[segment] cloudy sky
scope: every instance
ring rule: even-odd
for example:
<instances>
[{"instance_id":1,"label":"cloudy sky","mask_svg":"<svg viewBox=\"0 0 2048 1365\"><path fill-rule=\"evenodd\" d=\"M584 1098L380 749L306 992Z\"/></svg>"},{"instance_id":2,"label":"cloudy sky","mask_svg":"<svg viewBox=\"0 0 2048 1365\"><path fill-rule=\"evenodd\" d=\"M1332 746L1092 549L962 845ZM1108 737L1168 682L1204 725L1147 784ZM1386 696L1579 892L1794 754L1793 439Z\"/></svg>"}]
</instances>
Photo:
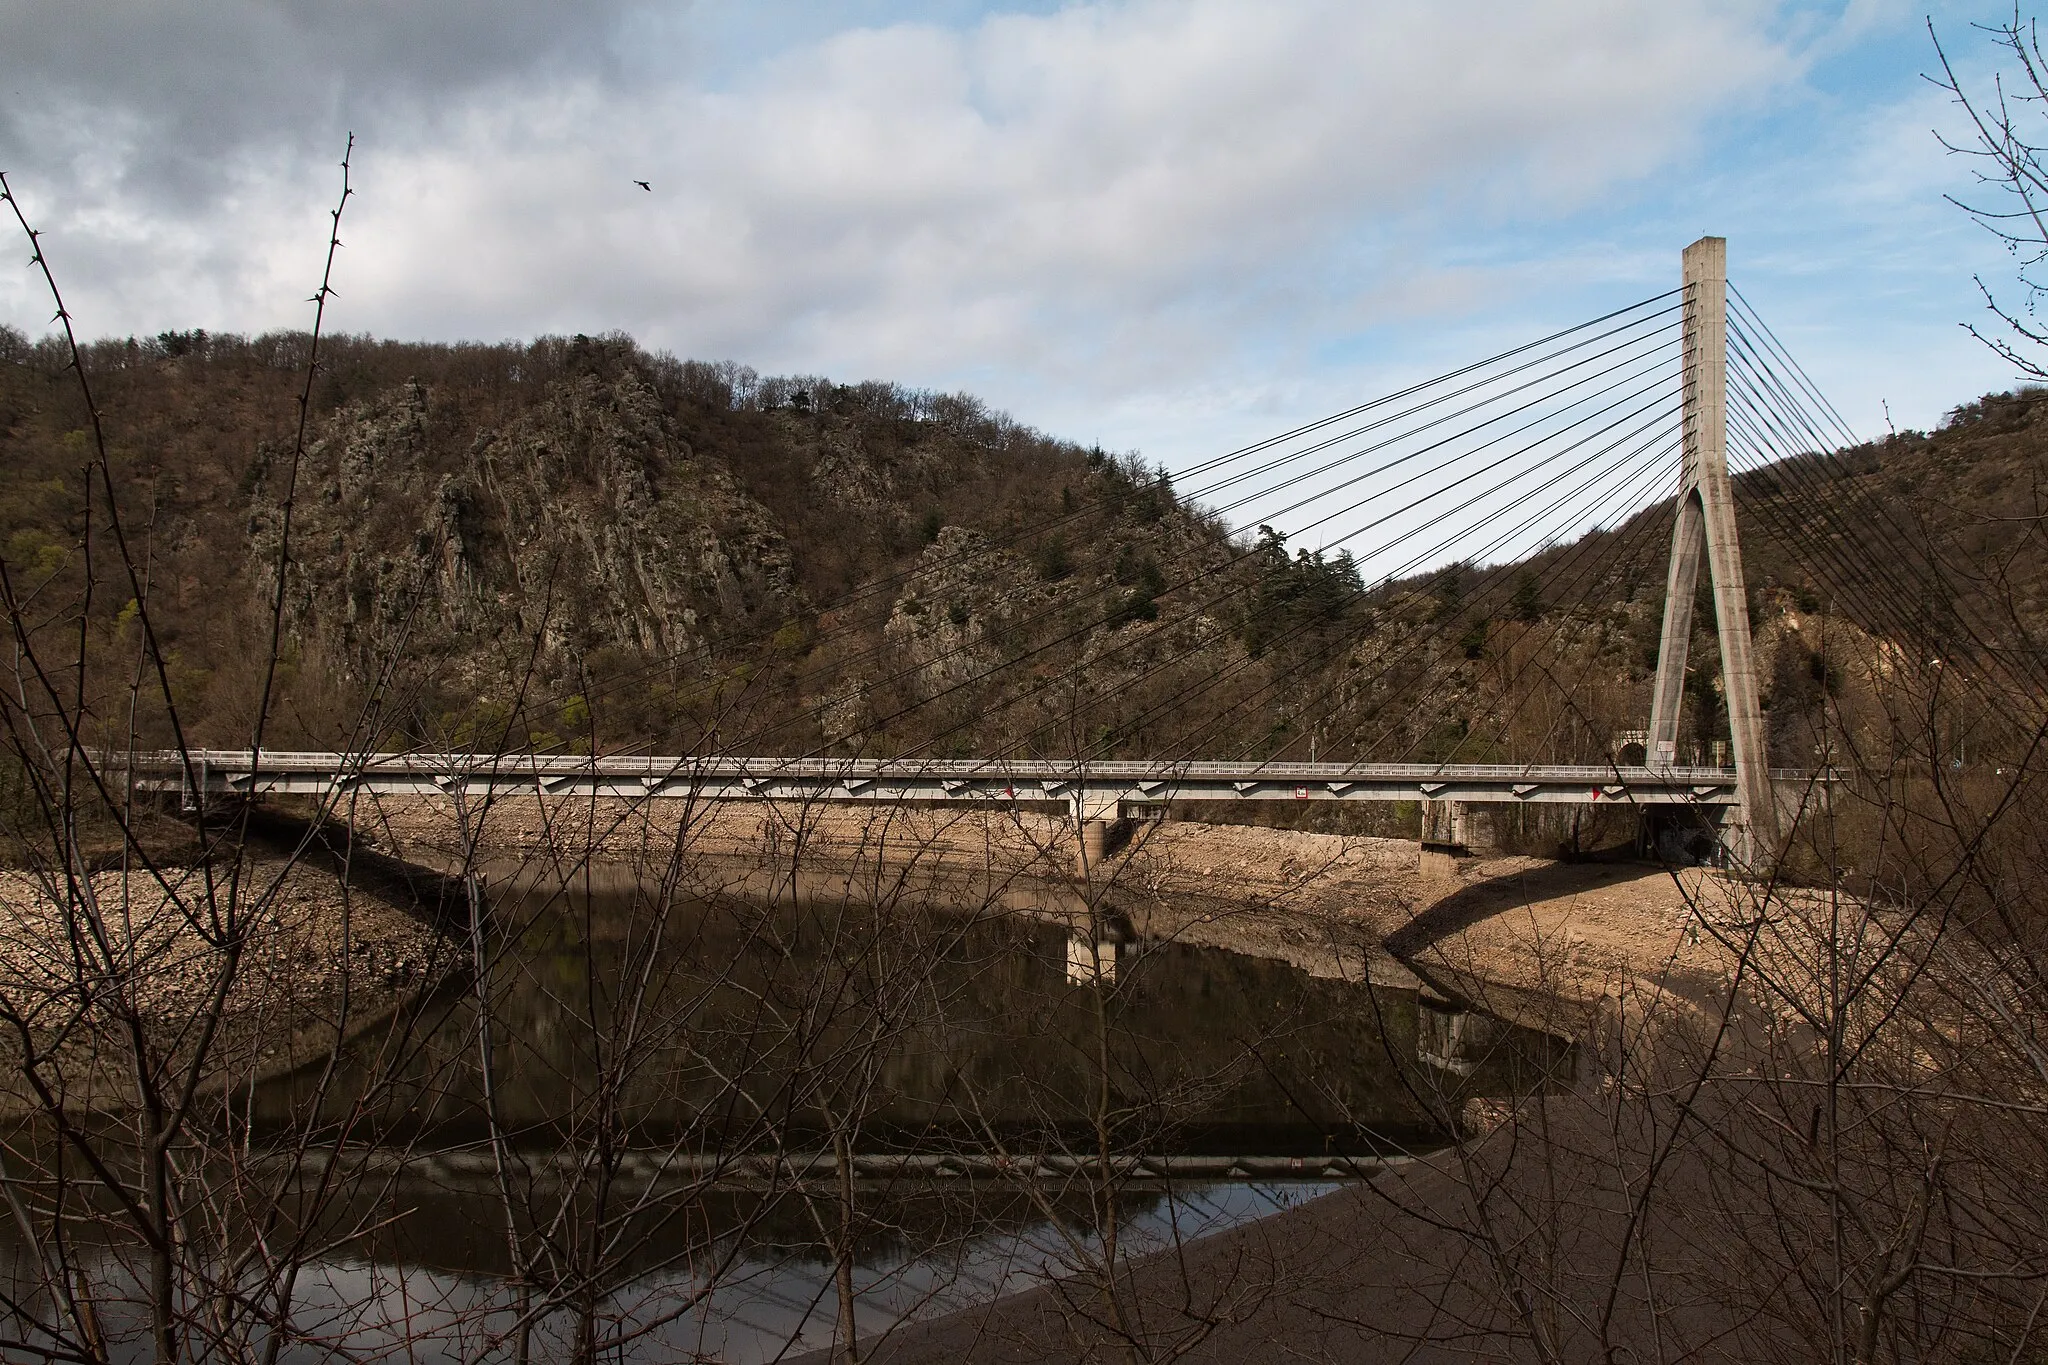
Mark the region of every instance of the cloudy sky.
<instances>
[{"instance_id":1,"label":"cloudy sky","mask_svg":"<svg viewBox=\"0 0 2048 1365\"><path fill-rule=\"evenodd\" d=\"M1919 424L2012 376L1957 327L1982 313L1971 275L2008 279L2013 263L1941 197L1970 185L1930 132L1956 118L1921 73L1935 67L1923 5L1883 0L1164 0L988 4L959 0L358 0L0 0L0 162L36 219L89 335L305 326L344 135L357 134L356 178L332 324L391 337L446 339L625 329L652 347L759 368L972 391L1036 426L1177 465L1673 285L1682 244L1709 231L1730 237L1731 274L1862 432ZM0 318L37 333L49 312L18 252L1 256ZM1974 70L1991 56L1969 21L1999 18L1996 1L1935 7L1934 24Z\"/></svg>"}]
</instances>

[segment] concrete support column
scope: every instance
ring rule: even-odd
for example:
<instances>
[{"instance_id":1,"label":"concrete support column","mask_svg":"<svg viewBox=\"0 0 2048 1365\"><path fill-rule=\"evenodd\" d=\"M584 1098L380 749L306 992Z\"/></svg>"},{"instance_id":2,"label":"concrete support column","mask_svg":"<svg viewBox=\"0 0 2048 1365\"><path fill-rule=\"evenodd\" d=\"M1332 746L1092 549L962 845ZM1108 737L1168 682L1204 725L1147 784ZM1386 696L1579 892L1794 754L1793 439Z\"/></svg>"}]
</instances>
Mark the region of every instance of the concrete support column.
<instances>
[{"instance_id":1,"label":"concrete support column","mask_svg":"<svg viewBox=\"0 0 2048 1365\"><path fill-rule=\"evenodd\" d=\"M1073 796L1073 813L1079 838L1077 853L1077 874L1086 879L1117 845L1123 832L1121 799L1114 789L1107 793L1082 785Z\"/></svg>"},{"instance_id":2,"label":"concrete support column","mask_svg":"<svg viewBox=\"0 0 2048 1365\"><path fill-rule=\"evenodd\" d=\"M1090 869L1100 864L1106 855L1109 821L1099 818L1083 819L1080 831L1081 843L1079 872L1085 877L1089 874Z\"/></svg>"},{"instance_id":3,"label":"concrete support column","mask_svg":"<svg viewBox=\"0 0 2048 1365\"><path fill-rule=\"evenodd\" d=\"M1464 802L1425 799L1422 804L1418 869L1424 876L1449 876L1455 871L1455 858L1467 851L1468 818Z\"/></svg>"},{"instance_id":4,"label":"concrete support column","mask_svg":"<svg viewBox=\"0 0 2048 1365\"><path fill-rule=\"evenodd\" d=\"M1469 844L1470 814L1467 802L1450 800L1425 799L1422 804L1421 842L1455 846L1462 849Z\"/></svg>"},{"instance_id":5,"label":"concrete support column","mask_svg":"<svg viewBox=\"0 0 2048 1365\"><path fill-rule=\"evenodd\" d=\"M1778 816L1770 785L1746 592L1726 450L1726 241L1706 236L1685 249L1683 260L1685 369L1682 468L1657 674L1654 686L1647 760L1653 766L1677 761L1677 734L1700 552L1704 548L1713 589L1724 686L1742 815L1733 852L1747 862L1774 849Z\"/></svg>"}]
</instances>

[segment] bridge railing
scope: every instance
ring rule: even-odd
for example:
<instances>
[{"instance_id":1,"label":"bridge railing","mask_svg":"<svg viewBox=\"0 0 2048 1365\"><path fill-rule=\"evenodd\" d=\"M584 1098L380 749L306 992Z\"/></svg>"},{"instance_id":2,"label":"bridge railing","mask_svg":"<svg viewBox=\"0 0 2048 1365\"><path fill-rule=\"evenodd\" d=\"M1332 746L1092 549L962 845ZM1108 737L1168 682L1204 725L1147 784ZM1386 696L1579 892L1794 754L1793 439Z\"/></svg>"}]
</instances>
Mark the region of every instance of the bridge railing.
<instances>
[{"instance_id":1,"label":"bridge railing","mask_svg":"<svg viewBox=\"0 0 2048 1365\"><path fill-rule=\"evenodd\" d=\"M1630 803L1724 806L1738 801L1733 769L1582 764L1480 764L1002 759L849 758L710 755L562 755L466 753L336 753L281 751L196 750L135 754L128 769L140 788L195 794L323 793L351 789L414 795L479 790L511 794L691 797L715 800L773 799L853 801L984 802L992 800L1072 803L1088 819L1122 806L1177 801L1313 800ZM1831 780L1826 774L1787 773L1787 780Z\"/></svg>"}]
</instances>

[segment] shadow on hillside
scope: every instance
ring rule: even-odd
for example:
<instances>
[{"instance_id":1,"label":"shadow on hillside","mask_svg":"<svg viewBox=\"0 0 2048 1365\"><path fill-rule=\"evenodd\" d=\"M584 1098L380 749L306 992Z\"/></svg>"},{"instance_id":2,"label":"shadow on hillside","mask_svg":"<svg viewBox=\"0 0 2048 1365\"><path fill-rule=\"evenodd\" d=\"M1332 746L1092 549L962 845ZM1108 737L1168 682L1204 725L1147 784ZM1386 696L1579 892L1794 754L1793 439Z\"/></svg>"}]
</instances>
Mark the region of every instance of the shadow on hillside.
<instances>
[{"instance_id":1,"label":"shadow on hillside","mask_svg":"<svg viewBox=\"0 0 2048 1365\"><path fill-rule=\"evenodd\" d=\"M1565 898L1633 881L1667 877L1667 871L1653 863L1615 861L1581 861L1540 864L1460 887L1426 909L1385 939L1385 946L1395 957L1405 960L1420 954L1454 934L1497 915L1537 903Z\"/></svg>"}]
</instances>

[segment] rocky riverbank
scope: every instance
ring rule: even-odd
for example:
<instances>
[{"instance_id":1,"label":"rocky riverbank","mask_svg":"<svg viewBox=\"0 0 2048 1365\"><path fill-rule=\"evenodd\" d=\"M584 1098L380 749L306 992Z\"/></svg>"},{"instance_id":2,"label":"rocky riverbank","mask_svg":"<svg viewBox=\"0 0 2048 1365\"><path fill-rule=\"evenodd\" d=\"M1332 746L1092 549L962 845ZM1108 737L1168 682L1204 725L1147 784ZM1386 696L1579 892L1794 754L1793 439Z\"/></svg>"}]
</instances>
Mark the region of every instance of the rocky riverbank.
<instances>
[{"instance_id":1,"label":"rocky riverbank","mask_svg":"<svg viewBox=\"0 0 2048 1365\"><path fill-rule=\"evenodd\" d=\"M203 1047L207 1083L238 1081L284 1069L328 1049L337 1037L385 1015L443 974L450 965L448 946L435 930L393 902L352 886L320 862L276 858L245 861L233 877L224 868L164 868L154 873L102 871L68 888L22 870L0 872L0 1017L9 1027L0 1030L0 1114L44 1106L24 1071L24 1033L36 1050L35 1076L68 1106L124 1104L135 1096L133 1062L137 1032L168 1078Z\"/></svg>"}]
</instances>

